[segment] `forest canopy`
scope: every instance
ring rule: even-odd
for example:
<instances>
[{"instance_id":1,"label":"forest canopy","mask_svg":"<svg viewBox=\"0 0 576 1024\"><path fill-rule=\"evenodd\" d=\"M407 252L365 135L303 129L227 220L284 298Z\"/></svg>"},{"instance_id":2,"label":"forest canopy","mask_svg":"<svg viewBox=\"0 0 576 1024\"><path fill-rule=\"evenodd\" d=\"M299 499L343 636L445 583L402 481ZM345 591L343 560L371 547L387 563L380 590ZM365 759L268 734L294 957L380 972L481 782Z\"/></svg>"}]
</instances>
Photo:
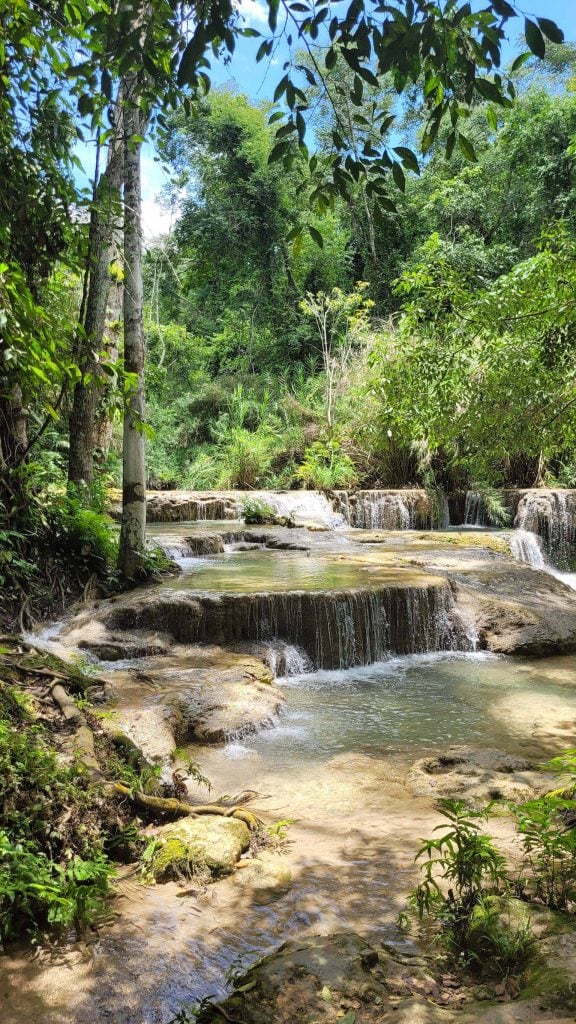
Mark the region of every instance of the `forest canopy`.
<instances>
[{"instance_id":1,"label":"forest canopy","mask_svg":"<svg viewBox=\"0 0 576 1024\"><path fill-rule=\"evenodd\" d=\"M457 0L439 6L420 0L375 4L357 0L341 11L326 3L267 3L268 28L254 30L230 0L189 6L158 0L110 4L101 0L17 2L2 5L0 156L4 186L0 200L0 487L5 591L17 601L22 572L27 585L72 550L83 552L87 570L113 565L115 541L98 522L111 485L122 482L122 518L118 554L120 576L133 580L151 569L144 539L146 486L323 488L421 483L446 488L574 480L573 456L574 114L574 48L547 17L521 17L508 0L491 0L481 11ZM142 248L142 146L153 147L170 170L177 220L172 234ZM272 99L258 103L233 88L212 86L216 63L232 64L238 41L254 43L254 61L276 77ZM521 30L516 57L503 61L511 37ZM276 52L288 55L276 76Z\"/></svg>"}]
</instances>

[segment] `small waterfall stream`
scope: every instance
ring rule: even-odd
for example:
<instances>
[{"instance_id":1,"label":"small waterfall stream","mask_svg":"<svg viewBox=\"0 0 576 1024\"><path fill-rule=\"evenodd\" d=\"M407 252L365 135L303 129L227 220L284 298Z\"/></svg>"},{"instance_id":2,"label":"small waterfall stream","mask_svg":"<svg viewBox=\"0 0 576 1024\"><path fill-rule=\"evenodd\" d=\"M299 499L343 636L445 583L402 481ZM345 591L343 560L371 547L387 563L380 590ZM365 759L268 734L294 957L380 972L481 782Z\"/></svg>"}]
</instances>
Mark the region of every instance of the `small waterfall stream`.
<instances>
[{"instance_id":1,"label":"small waterfall stream","mask_svg":"<svg viewBox=\"0 0 576 1024\"><path fill-rule=\"evenodd\" d=\"M480 527L486 525L484 498L482 493L478 491L467 491L465 500L464 521L464 525Z\"/></svg>"},{"instance_id":2,"label":"small waterfall stream","mask_svg":"<svg viewBox=\"0 0 576 1024\"><path fill-rule=\"evenodd\" d=\"M576 511L573 491L556 490L538 490L526 492L519 501L515 522L515 526L521 530L527 530L539 535L542 539L546 551L556 568L563 570L569 570L573 561L576 542Z\"/></svg>"},{"instance_id":3,"label":"small waterfall stream","mask_svg":"<svg viewBox=\"0 0 576 1024\"><path fill-rule=\"evenodd\" d=\"M285 645L304 653L313 668L343 669L383 661L391 654L413 654L431 651L472 650L474 646L466 627L453 612L453 597L447 581L430 577L430 582L416 577L413 582L399 578L388 583L374 583L345 590L300 590L263 593L195 593L189 590L162 590L153 597L133 599L111 607L105 614L105 623L113 629L158 630L185 644L275 644L281 642L279 655L289 672Z\"/></svg>"}]
</instances>

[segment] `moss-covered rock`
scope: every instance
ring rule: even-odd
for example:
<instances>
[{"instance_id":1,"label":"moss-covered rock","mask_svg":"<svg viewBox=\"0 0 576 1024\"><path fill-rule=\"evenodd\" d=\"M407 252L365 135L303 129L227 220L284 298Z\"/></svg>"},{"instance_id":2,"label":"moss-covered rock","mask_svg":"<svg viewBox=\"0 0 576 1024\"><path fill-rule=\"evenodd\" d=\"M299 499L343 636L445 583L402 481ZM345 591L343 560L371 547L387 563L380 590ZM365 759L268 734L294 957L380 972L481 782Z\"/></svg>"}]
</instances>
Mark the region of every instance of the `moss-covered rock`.
<instances>
[{"instance_id":1,"label":"moss-covered rock","mask_svg":"<svg viewBox=\"0 0 576 1024\"><path fill-rule=\"evenodd\" d=\"M249 830L243 822L238 819L206 815L199 818L185 818L175 823L163 827L156 836L157 845L150 862L150 872L156 881L166 881L208 871L215 876L231 874L242 853L248 849L250 842Z\"/></svg>"}]
</instances>

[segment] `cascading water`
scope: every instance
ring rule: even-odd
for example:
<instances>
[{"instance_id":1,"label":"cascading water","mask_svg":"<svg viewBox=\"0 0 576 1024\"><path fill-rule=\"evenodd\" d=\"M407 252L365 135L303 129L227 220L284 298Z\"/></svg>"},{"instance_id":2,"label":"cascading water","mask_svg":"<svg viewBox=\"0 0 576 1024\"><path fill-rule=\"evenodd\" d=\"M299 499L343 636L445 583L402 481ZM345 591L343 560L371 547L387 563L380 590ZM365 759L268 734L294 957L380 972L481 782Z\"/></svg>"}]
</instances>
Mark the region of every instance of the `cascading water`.
<instances>
[{"instance_id":1,"label":"cascading water","mask_svg":"<svg viewBox=\"0 0 576 1024\"><path fill-rule=\"evenodd\" d=\"M261 499L271 506L278 515L288 517L297 521L307 521L318 522L332 529L343 528L346 524L344 516L339 512L335 512L325 495L314 491L291 491L282 493L262 492Z\"/></svg>"},{"instance_id":2,"label":"cascading water","mask_svg":"<svg viewBox=\"0 0 576 1024\"><path fill-rule=\"evenodd\" d=\"M238 643L275 644L280 641L304 653L315 668L346 668L384 660L390 653L403 654L448 650L470 650L473 646L466 630L453 611L452 593L446 581L431 579L431 583L377 585L342 591L303 591L260 593L195 594L183 591L162 592L153 602L145 598L110 608L106 615L107 626L117 629L154 629L170 634L177 642L231 644Z\"/></svg>"},{"instance_id":3,"label":"cascading water","mask_svg":"<svg viewBox=\"0 0 576 1024\"><path fill-rule=\"evenodd\" d=\"M539 537L531 531L519 528L515 530L510 539L510 545L513 555L517 560L539 569L545 569L546 567L544 556L541 549L541 542Z\"/></svg>"},{"instance_id":4,"label":"cascading water","mask_svg":"<svg viewBox=\"0 0 576 1024\"><path fill-rule=\"evenodd\" d=\"M354 528L372 530L391 530L416 528L417 522L415 502L408 496L397 492L373 490L375 491L359 491L352 494L345 492L337 492L336 501L348 524Z\"/></svg>"},{"instance_id":5,"label":"cascading water","mask_svg":"<svg viewBox=\"0 0 576 1024\"><path fill-rule=\"evenodd\" d=\"M467 491L465 501L464 525L481 527L486 524L484 498L481 492L477 491Z\"/></svg>"},{"instance_id":6,"label":"cascading water","mask_svg":"<svg viewBox=\"0 0 576 1024\"><path fill-rule=\"evenodd\" d=\"M541 537L545 549L555 567L559 569L569 569L573 560L576 543L576 519L573 496L562 490L539 490L526 492L522 497L518 505L515 524L518 530L528 531Z\"/></svg>"}]
</instances>

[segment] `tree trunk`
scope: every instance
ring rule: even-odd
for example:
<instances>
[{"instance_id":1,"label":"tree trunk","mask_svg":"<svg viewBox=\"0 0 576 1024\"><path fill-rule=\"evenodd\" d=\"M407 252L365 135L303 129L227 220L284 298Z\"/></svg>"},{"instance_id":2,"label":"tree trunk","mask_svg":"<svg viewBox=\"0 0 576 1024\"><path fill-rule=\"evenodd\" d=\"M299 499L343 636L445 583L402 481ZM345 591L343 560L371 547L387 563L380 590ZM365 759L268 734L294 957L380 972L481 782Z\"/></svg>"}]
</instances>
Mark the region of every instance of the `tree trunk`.
<instances>
[{"instance_id":1,"label":"tree trunk","mask_svg":"<svg viewBox=\"0 0 576 1024\"><path fill-rule=\"evenodd\" d=\"M102 465L107 459L111 445L113 433L113 423L110 408L110 399L117 387L117 381L113 378L106 378L102 375L103 384L100 393L94 431L94 444L95 460ZM123 281L120 277L116 276L111 280L103 344L103 351L105 359L112 364L118 359L123 301ZM115 255L115 261L121 266L121 242L116 246L118 255Z\"/></svg>"},{"instance_id":2,"label":"tree trunk","mask_svg":"<svg viewBox=\"0 0 576 1024\"><path fill-rule=\"evenodd\" d=\"M21 464L25 458L28 448L28 413L23 404L22 390L19 384L14 383L4 394L0 394L0 518L6 517L11 521L26 501L26 491L22 481L13 473Z\"/></svg>"},{"instance_id":3,"label":"tree trunk","mask_svg":"<svg viewBox=\"0 0 576 1024\"><path fill-rule=\"evenodd\" d=\"M126 78L124 94L126 105L124 118L125 130L124 159L124 248L125 270L124 293L124 362L126 372L134 376L134 384L126 396L124 413L123 450L123 502L119 554L119 568L126 578L133 579L138 576L145 544L146 505L145 439L143 429L145 409L144 396L144 353L141 206L141 143L133 138L143 136L145 129L142 114L136 105L138 94L136 74Z\"/></svg>"},{"instance_id":4,"label":"tree trunk","mask_svg":"<svg viewBox=\"0 0 576 1024\"><path fill-rule=\"evenodd\" d=\"M91 485L94 474L95 423L102 381L98 358L103 346L108 300L111 282L110 267L115 255L115 233L120 212L120 192L123 175L123 144L122 114L119 94L117 107L115 132L109 146L107 167L98 184L91 217L89 265L89 282L84 323L83 354L79 360L83 378L75 385L73 404L69 422L70 438L68 477L69 483Z\"/></svg>"}]
</instances>

